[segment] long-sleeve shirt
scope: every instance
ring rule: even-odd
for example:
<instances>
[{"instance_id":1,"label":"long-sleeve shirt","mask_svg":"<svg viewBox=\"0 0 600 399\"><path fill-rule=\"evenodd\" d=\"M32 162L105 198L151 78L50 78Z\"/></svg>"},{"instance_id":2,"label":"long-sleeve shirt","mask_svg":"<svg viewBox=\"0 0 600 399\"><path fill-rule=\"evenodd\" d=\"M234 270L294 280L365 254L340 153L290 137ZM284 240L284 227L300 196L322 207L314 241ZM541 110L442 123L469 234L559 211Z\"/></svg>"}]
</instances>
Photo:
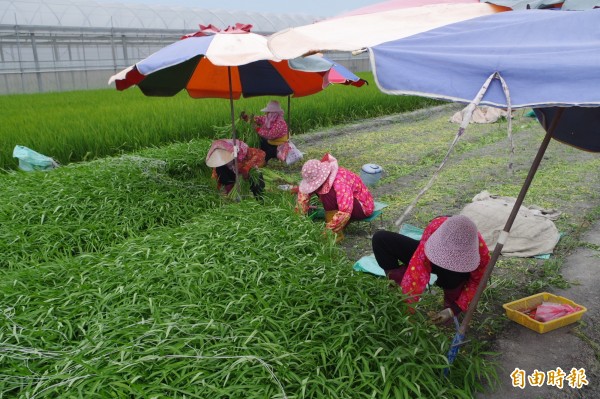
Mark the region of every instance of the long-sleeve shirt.
<instances>
[{"instance_id":1,"label":"long-sleeve shirt","mask_svg":"<svg viewBox=\"0 0 600 399\"><path fill-rule=\"evenodd\" d=\"M332 220L326 224L326 227L337 233L343 229L350 220L354 205L354 199L358 200L365 215L369 216L373 213L374 207L374 201L371 194L358 175L340 166L332 186L336 193L337 207L337 211ZM311 194L303 194L299 192L297 198L298 208L303 214L308 212ZM331 188L328 184L324 184L321 188L316 191L317 194L326 194Z\"/></svg>"},{"instance_id":2,"label":"long-sleeve shirt","mask_svg":"<svg viewBox=\"0 0 600 399\"><path fill-rule=\"evenodd\" d=\"M278 145L287 142L288 136L288 129L287 124L283 118L279 118L276 120L271 122L270 127L265 126L266 119L266 115L262 115L260 116L255 116L254 119L256 126L257 133L262 137L268 140L270 144L274 145Z\"/></svg>"},{"instance_id":3,"label":"long-sleeve shirt","mask_svg":"<svg viewBox=\"0 0 600 399\"><path fill-rule=\"evenodd\" d=\"M250 170L253 168L262 168L265 164L265 152L261 150L256 148L248 147L246 150L245 155L243 159L238 161L237 165L239 174L245 179L249 179L250 175ZM216 168L213 168L212 174L212 178L217 179L217 186L220 190L221 184ZM226 165L228 169L235 173L234 166L234 162L232 161Z\"/></svg>"},{"instance_id":4,"label":"long-sleeve shirt","mask_svg":"<svg viewBox=\"0 0 600 399\"><path fill-rule=\"evenodd\" d=\"M430 279L431 269L431 263L425 254L425 244L430 237L442 224L449 217L443 216L432 220L425 229L419 244L408 265L408 267L401 282L401 286L403 293L413 296L407 302L416 302L425 289ZM464 284L456 302L462 311L466 311L475 294L490 259L489 250L482 236L478 232L479 246L480 264L475 270L471 272L469 278Z\"/></svg>"}]
</instances>

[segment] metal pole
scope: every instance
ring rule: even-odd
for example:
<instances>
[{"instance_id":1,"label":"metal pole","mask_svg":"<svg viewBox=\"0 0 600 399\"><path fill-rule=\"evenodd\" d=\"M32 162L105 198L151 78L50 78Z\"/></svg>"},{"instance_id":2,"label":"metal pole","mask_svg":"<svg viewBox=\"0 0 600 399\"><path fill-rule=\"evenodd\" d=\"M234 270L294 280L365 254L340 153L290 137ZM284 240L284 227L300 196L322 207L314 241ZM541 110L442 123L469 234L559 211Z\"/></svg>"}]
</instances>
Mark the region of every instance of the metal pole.
<instances>
[{"instance_id":1,"label":"metal pole","mask_svg":"<svg viewBox=\"0 0 600 399\"><path fill-rule=\"evenodd\" d=\"M17 21L16 14L15 15L15 32L18 58L20 75L21 79L21 83L22 93L26 92L25 88L24 75L23 62L20 39L19 37L20 35Z\"/></svg>"},{"instance_id":2,"label":"metal pole","mask_svg":"<svg viewBox=\"0 0 600 399\"><path fill-rule=\"evenodd\" d=\"M458 331L459 334L465 335L479 300L490 277L496 262L499 257L504 244L509 234L511 228L533 179L551 139L554 131L565 108L560 107L557 111L554 117L534 160L524 183L522 187L510 214L503 231L501 232L489 263L479 284L476 292L462 321Z\"/></svg>"},{"instance_id":3,"label":"metal pole","mask_svg":"<svg viewBox=\"0 0 600 399\"><path fill-rule=\"evenodd\" d=\"M36 41L35 34L34 32L30 32L30 38L31 42L34 61L36 72L36 76L38 85L38 89L39 93L44 91L41 73L39 58Z\"/></svg>"},{"instance_id":4,"label":"metal pole","mask_svg":"<svg viewBox=\"0 0 600 399\"><path fill-rule=\"evenodd\" d=\"M130 64L128 56L129 56L127 49L127 39L125 34L121 34L121 39L123 54L124 63L125 65L129 65Z\"/></svg>"},{"instance_id":5,"label":"metal pole","mask_svg":"<svg viewBox=\"0 0 600 399\"><path fill-rule=\"evenodd\" d=\"M115 44L115 34L112 17L111 18L111 23L110 38L111 52L112 56L113 66L115 73L118 71L117 62L117 58Z\"/></svg>"},{"instance_id":6,"label":"metal pole","mask_svg":"<svg viewBox=\"0 0 600 399\"><path fill-rule=\"evenodd\" d=\"M287 98L287 117L288 135L288 139L291 137L290 130L291 125L290 124L291 117L290 114L291 113L290 108L291 101L290 99L290 95L288 95Z\"/></svg>"},{"instance_id":7,"label":"metal pole","mask_svg":"<svg viewBox=\"0 0 600 399\"><path fill-rule=\"evenodd\" d=\"M87 89L89 89L87 61L86 54L86 45L84 41L84 36L82 31L81 36L81 46L83 58L84 72L84 77L86 88Z\"/></svg>"},{"instance_id":8,"label":"metal pole","mask_svg":"<svg viewBox=\"0 0 600 399\"><path fill-rule=\"evenodd\" d=\"M231 72L231 67L229 66L227 67L228 73L229 93L230 105L230 109L232 128L232 134L234 149L234 168L235 176L234 189L238 193L237 198L239 201L239 180L238 163L237 144L237 140L235 124L234 106L233 99L232 81Z\"/></svg>"},{"instance_id":9,"label":"metal pole","mask_svg":"<svg viewBox=\"0 0 600 399\"><path fill-rule=\"evenodd\" d=\"M51 35L52 39L53 59L53 66L55 70L55 75L57 79L58 87L58 91L63 91L62 79L62 75L57 65L57 60L60 64L60 58L56 36Z\"/></svg>"}]
</instances>

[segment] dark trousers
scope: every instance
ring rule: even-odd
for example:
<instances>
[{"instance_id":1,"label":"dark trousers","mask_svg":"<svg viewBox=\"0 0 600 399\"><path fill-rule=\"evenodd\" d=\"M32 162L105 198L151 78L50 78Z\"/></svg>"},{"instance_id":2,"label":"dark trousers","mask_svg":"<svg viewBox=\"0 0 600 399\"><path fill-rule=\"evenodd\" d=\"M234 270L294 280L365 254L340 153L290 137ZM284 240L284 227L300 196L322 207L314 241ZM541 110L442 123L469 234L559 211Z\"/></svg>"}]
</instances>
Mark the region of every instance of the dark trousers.
<instances>
[{"instance_id":1,"label":"dark trousers","mask_svg":"<svg viewBox=\"0 0 600 399\"><path fill-rule=\"evenodd\" d=\"M224 186L227 194L232 189L235 182L235 173L229 169L226 165L215 168L218 178L219 183ZM264 191L265 185L264 177L261 172L258 172L258 179L254 180L250 179L250 189L253 194L255 198L259 199L262 195Z\"/></svg>"},{"instance_id":2,"label":"dark trousers","mask_svg":"<svg viewBox=\"0 0 600 399\"><path fill-rule=\"evenodd\" d=\"M392 269L397 269L401 267L399 261L405 269L417 248L419 244L419 241L406 236L388 231L376 231L372 238L372 246L375 257L378 263L386 272Z\"/></svg>"},{"instance_id":3,"label":"dark trousers","mask_svg":"<svg viewBox=\"0 0 600 399\"><path fill-rule=\"evenodd\" d=\"M406 271L409 263L420 242L412 238L397 233L386 231L376 231L372 238L372 248L376 259L379 265L385 272L387 277L393 280L400 285ZM444 306L452 309L456 316L461 310L456 303L461 293L464 283L468 277L466 274L449 271L432 264L432 270L439 277L435 284L444 289Z\"/></svg>"},{"instance_id":4,"label":"dark trousers","mask_svg":"<svg viewBox=\"0 0 600 399\"><path fill-rule=\"evenodd\" d=\"M323 205L325 211L330 211L339 210L337 202L337 195L334 188L332 187L327 194L318 194L319 198ZM367 218L359 201L354 197L353 204L353 209L351 213L351 219L356 220L361 220Z\"/></svg>"},{"instance_id":5,"label":"dark trousers","mask_svg":"<svg viewBox=\"0 0 600 399\"><path fill-rule=\"evenodd\" d=\"M275 145L269 144L267 139L260 137L260 149L264 151L266 156L265 157L265 161L267 164L270 159L277 158L277 146Z\"/></svg>"}]
</instances>

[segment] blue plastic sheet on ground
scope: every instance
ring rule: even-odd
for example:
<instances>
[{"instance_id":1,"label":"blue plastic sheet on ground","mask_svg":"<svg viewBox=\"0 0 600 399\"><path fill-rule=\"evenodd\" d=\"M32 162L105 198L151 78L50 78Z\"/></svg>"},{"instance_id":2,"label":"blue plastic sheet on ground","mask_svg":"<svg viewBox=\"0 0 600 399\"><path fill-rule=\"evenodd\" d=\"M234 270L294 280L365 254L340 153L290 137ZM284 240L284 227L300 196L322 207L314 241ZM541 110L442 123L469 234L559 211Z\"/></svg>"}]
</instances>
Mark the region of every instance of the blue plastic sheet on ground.
<instances>
[{"instance_id":1,"label":"blue plastic sheet on ground","mask_svg":"<svg viewBox=\"0 0 600 399\"><path fill-rule=\"evenodd\" d=\"M354 264L353 269L356 271L367 272L379 276L385 276L385 272L378 264L374 256L375 255L368 255L361 258Z\"/></svg>"},{"instance_id":2,"label":"blue plastic sheet on ground","mask_svg":"<svg viewBox=\"0 0 600 399\"><path fill-rule=\"evenodd\" d=\"M357 271L365 272L373 274L379 276L385 276L385 272L378 264L373 254L361 258L354 264L353 269ZM420 239L424 230L409 224L403 224L400 229L399 233L407 236L417 240L421 240Z\"/></svg>"}]
</instances>

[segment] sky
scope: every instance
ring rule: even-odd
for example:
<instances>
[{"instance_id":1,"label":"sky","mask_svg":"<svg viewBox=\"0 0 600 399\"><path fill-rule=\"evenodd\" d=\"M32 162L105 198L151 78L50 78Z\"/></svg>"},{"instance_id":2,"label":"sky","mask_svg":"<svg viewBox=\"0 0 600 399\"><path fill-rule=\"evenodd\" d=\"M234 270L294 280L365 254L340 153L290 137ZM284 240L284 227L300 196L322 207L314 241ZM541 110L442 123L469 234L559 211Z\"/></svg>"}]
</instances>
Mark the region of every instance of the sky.
<instances>
[{"instance_id":1,"label":"sky","mask_svg":"<svg viewBox=\"0 0 600 399\"><path fill-rule=\"evenodd\" d=\"M219 1L213 0L98 0L102 2L137 4L145 4L176 5L188 7L193 7L213 9L236 10L241 10L261 12L286 13L300 13L323 17L328 17L368 5L381 2L384 0L223 0Z\"/></svg>"}]
</instances>

